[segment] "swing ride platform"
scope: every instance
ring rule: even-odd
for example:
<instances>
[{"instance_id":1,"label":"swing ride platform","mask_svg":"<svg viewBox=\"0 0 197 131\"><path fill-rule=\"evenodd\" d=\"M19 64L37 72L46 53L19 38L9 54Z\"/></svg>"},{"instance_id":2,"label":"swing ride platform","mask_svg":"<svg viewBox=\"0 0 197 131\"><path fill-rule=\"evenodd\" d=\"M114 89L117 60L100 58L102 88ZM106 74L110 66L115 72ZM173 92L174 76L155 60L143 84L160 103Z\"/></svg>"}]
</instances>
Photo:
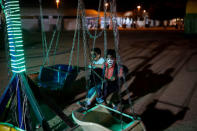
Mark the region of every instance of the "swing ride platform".
<instances>
[{"instance_id":1,"label":"swing ride platform","mask_svg":"<svg viewBox=\"0 0 197 131\"><path fill-rule=\"evenodd\" d=\"M33 91L37 90L40 91L41 97L36 96L40 94L35 92L34 93L36 97L38 97L39 104L46 119L49 124L51 130L67 130L68 125L71 129L76 131L81 130L103 130L107 131L112 130L145 130L144 125L140 119L136 119L131 115L126 114L113 109L107 106L101 105L97 105L90 109L85 112L78 112L76 104L72 101L73 106L68 102L70 101L61 96L69 94L75 97L75 95L72 91L77 89L72 87L71 83L74 81L76 76L74 67L70 69L67 65L55 65L53 66L45 67L41 67L40 71L39 73L28 75L32 79L35 85L32 89ZM143 38L140 35L140 40L136 41L132 40L131 42L131 38L136 34L127 36L128 42L127 41L120 43L125 47L122 51L123 56L127 57L125 61L129 63L126 64L132 67L128 68L132 71L135 70L135 72L139 71L144 65L153 63L157 64L159 59L161 59L161 57L158 58L161 52L166 51L168 46L174 46L173 49L177 46L173 43L167 44L160 41L159 42L154 39L152 43L148 43L152 48L147 47L147 39L143 48L139 47ZM181 102L178 100L183 100L184 94L188 91L189 96L192 96L195 89L192 88L187 88L192 85L187 83L191 82L189 81L185 81L186 84L183 88L184 83L177 85L178 84L171 86L174 88L169 88L162 92L163 93L160 98L162 100L162 95L164 100L171 100L172 103L164 101L160 101L159 105L163 104L179 107L183 107L192 105L193 108L195 104L189 104L190 99L189 97L184 101L185 105L184 106L180 106ZM151 108L147 106L147 110L140 114L143 118L149 110L150 115L152 116L147 117L147 120L143 121L147 126L151 125L149 121L153 122L154 126L161 123L160 121L164 120L165 116L161 117L159 116L163 113L166 113L166 110L159 110L154 107ZM146 83L149 79L151 75L150 74L146 75L142 74L147 78L143 81L142 77L139 81L138 76L135 76L133 82L129 83L136 88L144 86L142 85L137 85L142 82L145 86L151 83ZM180 58L176 59L174 58L180 57L183 59L182 55L173 54L176 57L171 57L170 59L166 60L168 64L171 62L175 69L180 66L176 63L181 63ZM63 106L59 105L59 102L55 100L51 100L51 95L49 95L45 92L49 92L53 93L62 100L63 104L68 104ZM173 118L171 123L167 123L164 128L159 128L160 130L164 129L168 126L171 126L173 122L180 119L175 115L171 115L170 111L166 117L170 114L171 118ZM152 97L145 100L142 103L140 108L142 109L144 105L148 105L147 103L152 100L156 98ZM6 125L5 123L0 126L6 127L9 130L16 130L18 129L11 125ZM165 65L158 68L169 67L163 62L158 64L161 65ZM156 117L154 120L155 112L150 112L153 111L159 112L158 115L159 119ZM180 72L184 76L189 76L189 71L185 73ZM36 131L40 131L42 129L38 125ZM172 51L164 53L168 54L172 54L169 56L173 56ZM181 92L181 90L185 93L179 94L173 92ZM139 59L138 62L132 61L132 59ZM194 76L189 79L195 81ZM191 59L186 58L186 60L187 62ZM180 50L176 48L176 53ZM156 80L161 81L157 79L154 79L154 84ZM196 82L193 87L196 88ZM143 94L139 97L141 97L147 94ZM115 36L116 39L120 37ZM189 43L192 41L185 41ZM48 51L46 52L47 56L48 56ZM140 52L140 58L137 54L139 54ZM172 61L176 62L174 65ZM157 69L156 66L152 68ZM155 84L148 87L155 86ZM168 118L167 122L171 120ZM84 44L86 41L84 38ZM184 54L182 51L180 54ZM158 60L154 60L155 57ZM161 72L160 68L158 72ZM154 75L154 77L160 75ZM187 90L191 89L191 92ZM148 92L151 93L156 93L154 92ZM72 99L73 97L68 96ZM84 51L86 48L84 46ZM150 127L146 129L151 129ZM62 59L59 60L62 62ZM187 80L187 78L183 79ZM172 96L170 99L170 95ZM71 106L67 106L70 104ZM75 125L79 125L79 127ZM143 88L147 89L146 87Z\"/></svg>"},{"instance_id":2,"label":"swing ride platform","mask_svg":"<svg viewBox=\"0 0 197 131\"><path fill-rule=\"evenodd\" d=\"M100 104L99 104L85 112L82 113L82 112L73 111L72 113L72 117L74 121L75 122L79 125L80 125L83 130L86 131L145 131L145 127L141 120L139 119L133 119L135 118L131 116L113 109L104 105Z\"/></svg>"},{"instance_id":3,"label":"swing ride platform","mask_svg":"<svg viewBox=\"0 0 197 131\"><path fill-rule=\"evenodd\" d=\"M180 70L180 74L175 76L173 82L169 85L168 85L166 90L163 93L161 97L163 101L169 101L172 103L178 103L181 105L185 100L190 91L195 91L195 83L196 73L187 72L185 71L186 67L185 65L182 70L181 68ZM173 125L169 126L169 130L171 129L175 130L179 129L183 129L187 130L189 128L195 128L196 126L194 119L196 114L195 110L196 108L195 104L190 104L189 107L191 110L185 115L186 119L180 120L173 124ZM150 45L146 50L141 53L144 57L150 55L152 49L155 48L155 45L147 42L146 38L142 39L140 37L143 33L140 33L136 34L129 32L124 32L125 38L126 39L127 38L128 39L131 35L138 36L140 36L137 38L135 38L136 43L131 43L131 45L136 47L137 48L132 50L136 51L141 50L147 46L147 44L151 44ZM177 46L172 45L170 49L175 48L177 52L181 54L181 52L185 50L182 46L181 45L187 46L184 42L185 41L187 42L187 40L182 40L182 36L180 39L175 39L177 43L178 43L182 44L179 46L175 47ZM141 109L136 111L140 111L142 109L146 109L144 103L147 105L150 100L151 100L150 95L145 98L137 103L138 104L137 109ZM183 57L183 61L189 57L188 55L182 56L184 55L179 55L175 53L168 51L170 50L165 48L164 53L168 54L170 53L177 57L176 58L174 63L179 60L181 56ZM67 110L76 110L80 107L77 105L72 105L70 104L70 109L66 109L69 108L69 107L62 108L63 112L69 116L72 113ZM188 62L191 69L195 67L196 60L196 56L195 56L190 59L192 60ZM168 59L171 60L170 54L167 58L156 63L155 64L161 65L165 64L165 60L168 62ZM154 35L160 38L163 34L166 36L168 34L161 33L156 33L151 33L151 35ZM167 109L175 110L174 107L166 105L159 103L158 106L163 106L168 107ZM50 120L50 119L47 120L52 121L58 123L56 120L60 120L57 115ZM133 59L127 61L132 63L131 67L129 66L130 71L135 64ZM134 53L129 56L126 56L125 59L126 59L133 56L133 57L137 56ZM6 73L2 72L2 71L7 68L2 68L1 72L3 76L4 76L8 75ZM173 67L176 69L182 64L180 63ZM155 58L163 57L162 56L162 54L158 54ZM127 44L127 43L123 41L121 44L123 44L126 48ZM162 71L167 69L167 67L163 68L165 66L162 66ZM157 68L153 66L154 73L156 70L157 72ZM191 103L195 103L195 99L193 99L192 98ZM179 80L183 80L179 86L176 85L181 81ZM164 42L160 42L159 41L158 46L162 44ZM197 45L192 40L194 47ZM189 49L191 53L195 49ZM34 78L38 78L39 74L33 74L38 76ZM131 53L133 52L128 50L130 49L126 50ZM159 119L155 119L159 121L157 122L162 121ZM172 34L172 38L174 38L174 34ZM176 92L179 94L175 94L172 92ZM177 123L182 123L179 125L175 124ZM193 98L197 95L194 94ZM141 45L139 48L139 42ZM34 51L32 49L28 51ZM123 55L126 54L123 51ZM30 62L33 59L29 59ZM159 117L162 114L158 114ZM192 121L189 124L188 121ZM165 42L166 40L161 39ZM148 37L148 38L152 40L152 39ZM41 62L41 59L37 59L40 60ZM192 80L193 82L189 81ZM181 98L180 95L178 95L181 94ZM145 125L147 125L146 122ZM149 129L151 129L150 126ZM143 107L145 108L140 108Z\"/></svg>"},{"instance_id":4,"label":"swing ride platform","mask_svg":"<svg viewBox=\"0 0 197 131\"><path fill-rule=\"evenodd\" d=\"M44 112L50 112L50 109L51 110L56 113L56 116L60 117L62 120L67 122L72 121L76 124L73 126L74 130L77 131L83 130L88 131L94 130L97 131L103 130L106 131L111 131L115 130L119 131L123 130L128 131L145 131L145 127L143 123L139 118L137 119L133 116L127 115L129 114L122 113L117 110L111 108L107 106L100 104L95 106L87 111L86 111L82 113L77 111L81 108L75 105L73 106L75 111L68 109L64 108L63 110L57 107L56 102L52 100L47 95L46 90L42 90L39 94L44 94L46 95L41 95L43 99L47 106L45 106ZM65 81L65 77L68 77L69 82L74 79L74 74L71 74L72 71L75 72L75 68L68 70L68 65L53 65L55 66L47 67L41 67L40 70L39 74L29 74L29 77L33 80L34 80L34 83L37 82L38 88L50 90L50 92L60 91L62 94L64 89L64 96L66 93L66 88L71 88L72 90L72 87L64 87L64 85L68 86ZM72 120L68 118L64 118L67 117L63 112L68 113L70 118L72 113ZM52 85L55 86L53 85L57 84L56 88L51 88ZM70 76L66 74L70 73ZM55 84L51 84L51 82L55 83ZM75 127L77 124L79 127ZM50 122L52 120L49 120L49 124ZM35 80L36 78L37 80L36 82ZM66 102L65 99L64 102Z\"/></svg>"}]
</instances>

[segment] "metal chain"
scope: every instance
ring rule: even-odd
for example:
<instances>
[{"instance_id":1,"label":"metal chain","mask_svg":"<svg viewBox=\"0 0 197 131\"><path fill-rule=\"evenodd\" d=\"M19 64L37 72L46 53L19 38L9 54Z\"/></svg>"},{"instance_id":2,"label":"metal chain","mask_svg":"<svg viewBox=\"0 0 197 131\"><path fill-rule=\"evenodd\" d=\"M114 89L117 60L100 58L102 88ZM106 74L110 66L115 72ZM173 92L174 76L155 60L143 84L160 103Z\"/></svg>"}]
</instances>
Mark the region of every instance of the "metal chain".
<instances>
[{"instance_id":1,"label":"metal chain","mask_svg":"<svg viewBox=\"0 0 197 131\"><path fill-rule=\"evenodd\" d=\"M78 0L78 5L77 12L76 25L76 26L73 39L72 47L69 58L69 64L68 69L70 69L71 64L73 55L73 51L75 46L77 31L80 30L78 28L79 26L78 25L80 21L79 17L80 13L80 0Z\"/></svg>"},{"instance_id":2,"label":"metal chain","mask_svg":"<svg viewBox=\"0 0 197 131\"><path fill-rule=\"evenodd\" d=\"M48 65L49 65L49 54L53 44L54 38L55 38L57 32L58 27L60 28L61 27L61 24L60 23L63 17L62 16L58 16L58 18L56 22L56 29L54 31L52 36L52 38L50 42L50 44L48 49L46 53L46 57L44 61L44 64L43 65L45 65L47 61L48 58ZM60 25L59 27L58 25ZM57 40L58 40L58 39ZM57 42L57 41L56 41ZM57 44L57 43L56 44Z\"/></svg>"},{"instance_id":3,"label":"metal chain","mask_svg":"<svg viewBox=\"0 0 197 131\"><path fill-rule=\"evenodd\" d=\"M40 13L41 27L42 40L43 52L43 66L44 64L44 58L46 58L47 48L46 35L44 31L42 30L44 30L43 17L42 4L42 0L39 0L40 9Z\"/></svg>"},{"instance_id":4,"label":"metal chain","mask_svg":"<svg viewBox=\"0 0 197 131\"><path fill-rule=\"evenodd\" d=\"M78 30L78 39L77 52L77 72L79 72L79 56L80 46L80 42L81 28L81 17L79 15L79 20L80 20L78 24L78 28L77 26Z\"/></svg>"},{"instance_id":5,"label":"metal chain","mask_svg":"<svg viewBox=\"0 0 197 131\"><path fill-rule=\"evenodd\" d=\"M86 19L83 18L82 20L82 24L83 36L84 50L84 59L85 73L86 71L85 75L86 81L86 86L88 82L88 76L87 67L86 63L87 65L87 52L86 48L87 50L86 44L87 46L87 41L85 28L87 27L85 27L86 23ZM80 6L81 4L80 8L82 12L83 15L84 9L83 2L84 1L80 0ZM85 87L88 88L88 86Z\"/></svg>"},{"instance_id":6,"label":"metal chain","mask_svg":"<svg viewBox=\"0 0 197 131\"><path fill-rule=\"evenodd\" d=\"M117 26L117 21L116 17L117 19L116 8L116 4L115 0L113 0L111 6L110 10L111 9L112 18L111 16L113 28L113 32L115 40L114 44L115 44L116 57L117 57L116 59L118 67L118 70L120 70L120 65L122 65L121 59L119 53L119 32ZM135 115L135 114L132 101L130 96L129 95L128 100L132 114ZM123 76L123 83L126 85L124 86L126 89L126 93L129 94L128 85L126 82L126 79L124 73ZM120 81L119 79L119 83L120 84ZM119 87L121 86L119 85Z\"/></svg>"},{"instance_id":7,"label":"metal chain","mask_svg":"<svg viewBox=\"0 0 197 131\"><path fill-rule=\"evenodd\" d=\"M58 30L57 38L55 46L55 49L53 53L53 66L55 63L55 59L57 48L59 43L61 31L62 25L60 22L61 25L60 26L59 32ZM61 23L62 21L64 19L61 19ZM62 18L63 18L63 17L62 16Z\"/></svg>"},{"instance_id":8,"label":"metal chain","mask_svg":"<svg viewBox=\"0 0 197 131\"><path fill-rule=\"evenodd\" d=\"M96 39L101 36L104 31L105 30L100 31L98 34L98 35L93 34L95 35L93 35L91 34L87 26L86 21L86 16L84 4L81 4L82 16L82 18L85 22L83 26L84 26L84 29L87 33L91 39ZM98 22L100 13L99 13L97 17L97 22L96 22L98 26ZM100 9L98 10L100 11ZM99 3L100 3L100 2L99 1ZM99 4L99 6L100 6L100 5ZM98 29L97 28L97 30L98 30Z\"/></svg>"},{"instance_id":9,"label":"metal chain","mask_svg":"<svg viewBox=\"0 0 197 131\"><path fill-rule=\"evenodd\" d=\"M96 23L96 28L95 33L94 37L95 36L93 39L93 50L95 47L95 45L97 33L98 26L99 24L100 15L101 1L103 0L99 0L99 5L97 13L98 12Z\"/></svg>"},{"instance_id":10,"label":"metal chain","mask_svg":"<svg viewBox=\"0 0 197 131\"><path fill-rule=\"evenodd\" d=\"M106 24L106 15L107 9L103 4L104 8L104 57L106 60L107 56L106 57L107 54L107 37ZM104 0L104 3L107 3L107 0Z\"/></svg>"}]
</instances>

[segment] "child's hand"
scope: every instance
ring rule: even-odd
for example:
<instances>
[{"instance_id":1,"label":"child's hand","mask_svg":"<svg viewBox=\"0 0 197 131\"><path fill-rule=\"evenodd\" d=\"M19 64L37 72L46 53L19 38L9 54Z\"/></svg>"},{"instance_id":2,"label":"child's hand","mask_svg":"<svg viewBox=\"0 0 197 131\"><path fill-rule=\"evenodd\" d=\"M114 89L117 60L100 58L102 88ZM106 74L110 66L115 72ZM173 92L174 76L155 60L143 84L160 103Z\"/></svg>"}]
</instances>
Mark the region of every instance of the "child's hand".
<instances>
[{"instance_id":1,"label":"child's hand","mask_svg":"<svg viewBox=\"0 0 197 131\"><path fill-rule=\"evenodd\" d=\"M95 64L90 64L89 63L88 68L90 68L94 69L95 68Z\"/></svg>"},{"instance_id":2,"label":"child's hand","mask_svg":"<svg viewBox=\"0 0 197 131\"><path fill-rule=\"evenodd\" d=\"M92 68L92 63L90 61L88 64L88 68L92 69L90 68Z\"/></svg>"},{"instance_id":3,"label":"child's hand","mask_svg":"<svg viewBox=\"0 0 197 131\"><path fill-rule=\"evenodd\" d=\"M110 79L110 81L115 81L115 77L113 75Z\"/></svg>"}]
</instances>

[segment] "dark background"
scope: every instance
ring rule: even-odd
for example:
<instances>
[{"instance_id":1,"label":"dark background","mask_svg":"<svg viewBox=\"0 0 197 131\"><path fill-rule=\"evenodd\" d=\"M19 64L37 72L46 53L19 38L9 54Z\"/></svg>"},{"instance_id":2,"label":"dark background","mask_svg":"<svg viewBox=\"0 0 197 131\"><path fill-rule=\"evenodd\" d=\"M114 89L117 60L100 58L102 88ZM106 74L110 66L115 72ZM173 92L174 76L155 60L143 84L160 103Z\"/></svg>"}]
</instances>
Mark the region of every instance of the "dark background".
<instances>
[{"instance_id":1,"label":"dark background","mask_svg":"<svg viewBox=\"0 0 197 131\"><path fill-rule=\"evenodd\" d=\"M137 5L141 5L141 9L145 10L144 9L148 11L151 18L154 19L169 19L177 17L184 17L185 13L185 9L187 0L117 0L117 11L121 12L130 11L136 9ZM78 0L60 0L60 6L63 8L77 8L77 6ZM20 0L21 6L26 7L39 7L39 0ZM99 0L83 0L85 4L85 8L88 9L93 9L97 10L98 8L98 6ZM56 8L56 5L55 1L57 0L42 0L42 6L45 8L49 7L50 8ZM107 0L108 2L110 1L108 0Z\"/></svg>"}]
</instances>

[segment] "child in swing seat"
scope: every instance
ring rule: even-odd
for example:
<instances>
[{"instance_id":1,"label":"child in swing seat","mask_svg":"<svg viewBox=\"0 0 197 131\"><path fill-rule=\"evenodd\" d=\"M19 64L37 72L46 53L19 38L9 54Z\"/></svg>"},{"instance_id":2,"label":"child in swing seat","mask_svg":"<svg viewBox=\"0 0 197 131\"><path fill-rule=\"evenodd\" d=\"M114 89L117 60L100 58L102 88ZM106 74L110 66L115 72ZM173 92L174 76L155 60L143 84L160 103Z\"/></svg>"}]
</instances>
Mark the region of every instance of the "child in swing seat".
<instances>
[{"instance_id":1,"label":"child in swing seat","mask_svg":"<svg viewBox=\"0 0 197 131\"><path fill-rule=\"evenodd\" d=\"M90 63L89 68L91 68L95 69L96 67L93 65L102 65L104 63L104 59L105 58L101 57L101 52L100 48L92 48L90 53L91 57L91 65Z\"/></svg>"},{"instance_id":2,"label":"child in swing seat","mask_svg":"<svg viewBox=\"0 0 197 131\"><path fill-rule=\"evenodd\" d=\"M103 65L105 61L103 57L101 57L101 52L100 48L92 48L90 53L91 55L91 61L89 66L87 67L90 68L91 68L91 74L89 79L90 83L89 87L92 87L96 85L101 82L101 79L100 79L102 76L102 70L101 68L97 68L96 66Z\"/></svg>"},{"instance_id":3,"label":"child in swing seat","mask_svg":"<svg viewBox=\"0 0 197 131\"><path fill-rule=\"evenodd\" d=\"M101 82L95 86L91 88L88 92L86 99L84 102L80 102L79 104L87 109L96 99L97 103L103 103L105 99L109 94L118 90L120 85L119 82L120 82L118 79L122 78L123 74L123 69L121 66L118 70L118 66L116 63L116 54L115 50L111 49L108 49L107 52L107 58L105 63L101 65L98 65L94 64L95 67L103 69L103 75L105 79Z\"/></svg>"}]
</instances>

